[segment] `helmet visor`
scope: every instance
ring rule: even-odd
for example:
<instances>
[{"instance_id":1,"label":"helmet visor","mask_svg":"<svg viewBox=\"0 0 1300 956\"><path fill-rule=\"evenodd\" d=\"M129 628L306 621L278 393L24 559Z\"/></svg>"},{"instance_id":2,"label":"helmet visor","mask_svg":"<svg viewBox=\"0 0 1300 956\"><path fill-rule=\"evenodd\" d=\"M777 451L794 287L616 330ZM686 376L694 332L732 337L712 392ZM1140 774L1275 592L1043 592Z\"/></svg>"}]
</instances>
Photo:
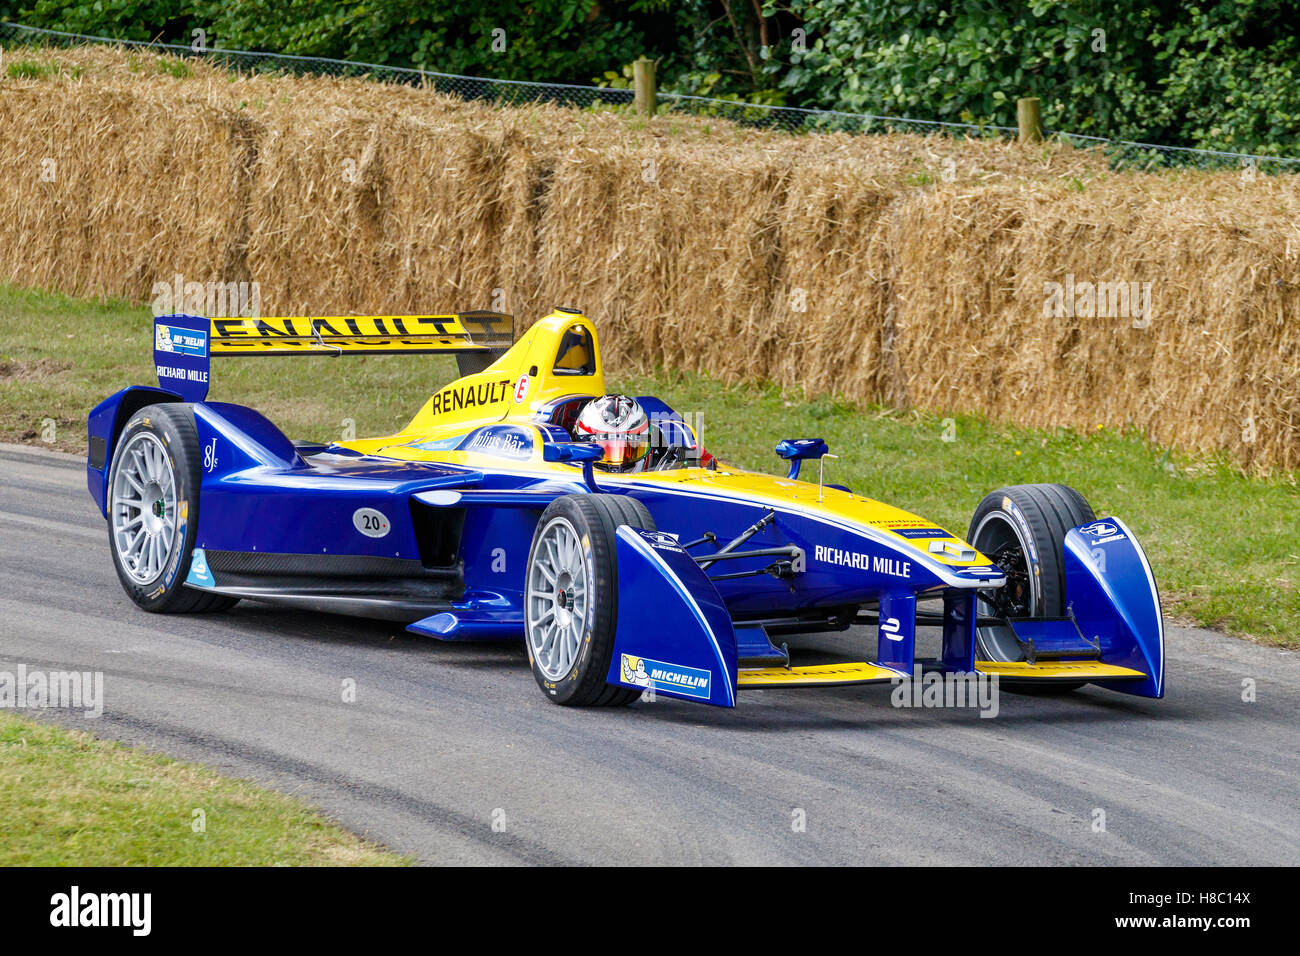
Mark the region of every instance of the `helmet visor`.
<instances>
[{"instance_id":1,"label":"helmet visor","mask_svg":"<svg viewBox=\"0 0 1300 956\"><path fill-rule=\"evenodd\" d=\"M650 447L646 435L624 435L614 436L601 436L594 439L604 450L602 463L613 466L621 466L637 462L647 455Z\"/></svg>"}]
</instances>

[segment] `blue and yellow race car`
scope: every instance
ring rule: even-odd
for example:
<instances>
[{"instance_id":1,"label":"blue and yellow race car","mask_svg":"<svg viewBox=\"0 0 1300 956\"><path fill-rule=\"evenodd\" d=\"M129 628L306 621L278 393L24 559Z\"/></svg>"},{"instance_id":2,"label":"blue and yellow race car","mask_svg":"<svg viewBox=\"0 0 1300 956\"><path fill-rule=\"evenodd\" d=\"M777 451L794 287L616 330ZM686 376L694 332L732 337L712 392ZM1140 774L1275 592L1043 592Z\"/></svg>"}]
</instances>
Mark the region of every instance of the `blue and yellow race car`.
<instances>
[{"instance_id":1,"label":"blue and yellow race car","mask_svg":"<svg viewBox=\"0 0 1300 956\"><path fill-rule=\"evenodd\" d=\"M154 352L160 385L126 387L89 414L88 489L107 520L111 557L127 595L147 612L213 612L249 600L402 621L413 632L441 640L524 640L539 688L555 703L616 706L650 693L732 707L740 690L890 682L932 673L997 676L1004 683L1059 689L1090 683L1147 698L1163 696L1164 627L1151 567L1129 528L1117 517L1098 519L1082 496L1064 485L1023 485L994 490L977 506L966 539L913 514L821 480L824 440L781 439L775 452L788 463L783 477L750 472L711 457L686 419L660 398L608 396L594 324L578 311L561 307L515 337L512 317L490 311L431 316L219 318L172 315L155 319ZM397 434L327 444L294 442L251 407L206 400L211 359L229 356L339 356L378 353L453 353L462 376L436 393ZM781 636L865 625L875 628L858 661L799 667ZM939 656L917 656L917 626L942 629Z\"/></svg>"}]
</instances>

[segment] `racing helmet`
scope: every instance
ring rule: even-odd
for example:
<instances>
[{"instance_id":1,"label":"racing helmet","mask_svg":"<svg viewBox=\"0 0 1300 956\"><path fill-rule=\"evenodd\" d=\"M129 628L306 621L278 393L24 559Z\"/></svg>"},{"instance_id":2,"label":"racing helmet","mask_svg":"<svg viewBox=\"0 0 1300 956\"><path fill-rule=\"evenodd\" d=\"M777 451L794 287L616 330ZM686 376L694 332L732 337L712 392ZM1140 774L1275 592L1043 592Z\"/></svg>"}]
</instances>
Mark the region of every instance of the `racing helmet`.
<instances>
[{"instance_id":1,"label":"racing helmet","mask_svg":"<svg viewBox=\"0 0 1300 956\"><path fill-rule=\"evenodd\" d=\"M645 459L650 452L652 436L649 419L641 405L630 397L614 394L594 399L583 408L574 427L575 440L593 442L600 445L604 452L600 464L613 469L626 470Z\"/></svg>"}]
</instances>

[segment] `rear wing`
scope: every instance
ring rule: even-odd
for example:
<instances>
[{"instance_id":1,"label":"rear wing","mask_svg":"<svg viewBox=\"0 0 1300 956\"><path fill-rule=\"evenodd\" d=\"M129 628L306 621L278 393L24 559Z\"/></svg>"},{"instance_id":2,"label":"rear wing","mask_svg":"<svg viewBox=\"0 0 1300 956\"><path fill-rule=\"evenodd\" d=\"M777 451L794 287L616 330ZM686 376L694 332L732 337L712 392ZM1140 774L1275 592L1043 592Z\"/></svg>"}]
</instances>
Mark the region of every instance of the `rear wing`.
<instances>
[{"instance_id":1,"label":"rear wing","mask_svg":"<svg viewBox=\"0 0 1300 956\"><path fill-rule=\"evenodd\" d=\"M514 319L508 314L485 310L442 315L210 318L180 314L155 317L154 357L161 386L179 393L186 401L202 401L208 390L210 357L216 356L324 356L394 354L436 354L456 355L461 376L483 370L508 350L514 341Z\"/></svg>"}]
</instances>

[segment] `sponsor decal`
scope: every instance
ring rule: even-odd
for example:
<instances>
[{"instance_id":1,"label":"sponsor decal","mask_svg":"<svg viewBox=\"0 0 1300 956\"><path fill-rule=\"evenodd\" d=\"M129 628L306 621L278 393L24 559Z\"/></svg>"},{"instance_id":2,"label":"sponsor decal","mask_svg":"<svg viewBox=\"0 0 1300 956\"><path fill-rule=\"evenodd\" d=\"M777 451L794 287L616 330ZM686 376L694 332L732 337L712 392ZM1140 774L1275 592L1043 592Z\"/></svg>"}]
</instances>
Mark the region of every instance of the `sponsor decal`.
<instances>
[{"instance_id":1,"label":"sponsor decal","mask_svg":"<svg viewBox=\"0 0 1300 956\"><path fill-rule=\"evenodd\" d=\"M894 529L893 533L908 539L940 538L949 539L954 538L951 534L939 528L930 527L928 528L902 528Z\"/></svg>"},{"instance_id":2,"label":"sponsor decal","mask_svg":"<svg viewBox=\"0 0 1300 956\"><path fill-rule=\"evenodd\" d=\"M155 328L156 338L155 345L156 351L206 358L207 352L208 335L206 330L188 329L176 326L157 324Z\"/></svg>"},{"instance_id":3,"label":"sponsor decal","mask_svg":"<svg viewBox=\"0 0 1300 956\"><path fill-rule=\"evenodd\" d=\"M159 365L156 370L160 380L165 379L171 380L207 384L209 380L207 370L199 369L185 369L172 366Z\"/></svg>"},{"instance_id":4,"label":"sponsor decal","mask_svg":"<svg viewBox=\"0 0 1300 956\"><path fill-rule=\"evenodd\" d=\"M433 440L418 441L407 444L407 447L425 451L452 450L456 449L464 439L464 435L459 435L448 438Z\"/></svg>"},{"instance_id":5,"label":"sponsor decal","mask_svg":"<svg viewBox=\"0 0 1300 956\"><path fill-rule=\"evenodd\" d=\"M212 327L218 339L218 350L275 353L299 351L368 350L381 349L402 350L452 348L468 344L468 331L457 315L437 316L407 315L403 316L264 317L225 317L212 319ZM320 338L343 337L342 341L334 341L322 347Z\"/></svg>"},{"instance_id":6,"label":"sponsor decal","mask_svg":"<svg viewBox=\"0 0 1300 956\"><path fill-rule=\"evenodd\" d=\"M514 404L520 404L525 400L530 383L530 377L526 374L522 374L516 383L514 394Z\"/></svg>"},{"instance_id":7,"label":"sponsor decal","mask_svg":"<svg viewBox=\"0 0 1300 956\"><path fill-rule=\"evenodd\" d=\"M704 699L709 697L710 675L708 671L630 655L621 654L621 676L624 682L639 687L668 691Z\"/></svg>"},{"instance_id":8,"label":"sponsor decal","mask_svg":"<svg viewBox=\"0 0 1300 956\"><path fill-rule=\"evenodd\" d=\"M991 565L954 569L956 573L984 577L999 577L1003 575L1001 569Z\"/></svg>"},{"instance_id":9,"label":"sponsor decal","mask_svg":"<svg viewBox=\"0 0 1300 956\"><path fill-rule=\"evenodd\" d=\"M212 588L217 585L207 563L204 548L195 548L192 553L191 565L185 583L203 588Z\"/></svg>"},{"instance_id":10,"label":"sponsor decal","mask_svg":"<svg viewBox=\"0 0 1300 956\"><path fill-rule=\"evenodd\" d=\"M656 532L642 531L641 535L647 542L657 549L678 552L682 552L677 535L664 532Z\"/></svg>"},{"instance_id":11,"label":"sponsor decal","mask_svg":"<svg viewBox=\"0 0 1300 956\"><path fill-rule=\"evenodd\" d=\"M410 443L406 446L416 449L426 451L451 450L455 450L464 439L464 435L452 436L454 437L435 440L418 441Z\"/></svg>"},{"instance_id":12,"label":"sponsor decal","mask_svg":"<svg viewBox=\"0 0 1300 956\"><path fill-rule=\"evenodd\" d=\"M353 524L357 531L371 538L381 538L386 536L391 529L391 522L384 514L373 508L365 507L356 510L353 515Z\"/></svg>"},{"instance_id":13,"label":"sponsor decal","mask_svg":"<svg viewBox=\"0 0 1300 956\"><path fill-rule=\"evenodd\" d=\"M1094 544L1098 544L1121 540L1125 540L1125 536L1114 523L1098 520L1079 528L1080 532L1092 538Z\"/></svg>"},{"instance_id":14,"label":"sponsor decal","mask_svg":"<svg viewBox=\"0 0 1300 956\"><path fill-rule=\"evenodd\" d=\"M178 394L186 401L198 402L206 398L209 382L209 340L208 320L204 317L185 315L169 315L154 320L155 331L153 357L160 386Z\"/></svg>"},{"instance_id":15,"label":"sponsor decal","mask_svg":"<svg viewBox=\"0 0 1300 956\"><path fill-rule=\"evenodd\" d=\"M472 433L467 441L461 446L461 450L526 461L531 455L533 450L533 439L529 432L513 426L488 426Z\"/></svg>"},{"instance_id":16,"label":"sponsor decal","mask_svg":"<svg viewBox=\"0 0 1300 956\"><path fill-rule=\"evenodd\" d=\"M940 540L931 541L928 546L929 553L942 555L964 561L973 560L976 556L977 552L971 547L961 544L954 539Z\"/></svg>"},{"instance_id":17,"label":"sponsor decal","mask_svg":"<svg viewBox=\"0 0 1300 956\"><path fill-rule=\"evenodd\" d=\"M433 396L431 403L431 411L435 414L440 414L478 407L494 405L503 401L512 392L512 384L508 379L499 381L459 387L450 387Z\"/></svg>"},{"instance_id":18,"label":"sponsor decal","mask_svg":"<svg viewBox=\"0 0 1300 956\"><path fill-rule=\"evenodd\" d=\"M904 640L904 635L900 634L901 626L900 620L894 617L890 617L880 622L879 627L880 631L884 632L887 638L892 641L900 641Z\"/></svg>"},{"instance_id":19,"label":"sponsor decal","mask_svg":"<svg viewBox=\"0 0 1300 956\"><path fill-rule=\"evenodd\" d=\"M822 563L848 567L860 570L902 578L909 578L911 562L892 557L885 557L817 545L814 550L814 560Z\"/></svg>"}]
</instances>

